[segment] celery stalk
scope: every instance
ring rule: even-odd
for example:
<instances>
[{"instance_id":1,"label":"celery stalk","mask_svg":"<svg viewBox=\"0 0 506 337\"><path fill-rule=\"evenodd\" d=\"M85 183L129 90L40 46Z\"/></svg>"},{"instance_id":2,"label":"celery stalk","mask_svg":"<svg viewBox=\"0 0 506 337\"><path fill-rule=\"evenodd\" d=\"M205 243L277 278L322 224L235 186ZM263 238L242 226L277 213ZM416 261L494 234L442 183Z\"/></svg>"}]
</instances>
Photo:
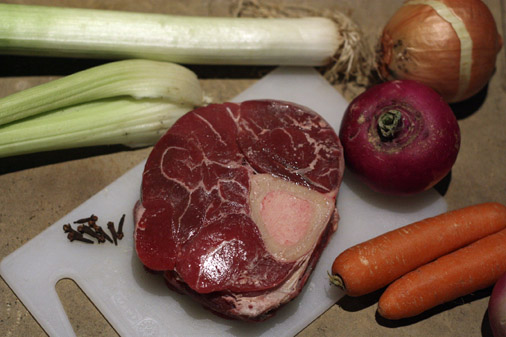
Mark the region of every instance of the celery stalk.
<instances>
[{"instance_id":1,"label":"celery stalk","mask_svg":"<svg viewBox=\"0 0 506 337\"><path fill-rule=\"evenodd\" d=\"M329 19L321 17L289 18L251 18L179 16L148 13L139 13L105 10L0 4L0 52L8 54L49 55L83 57L96 57L113 59L138 58L167 61L185 64L270 65L294 65L317 66L329 64L344 41L335 23Z\"/></svg>"},{"instance_id":2,"label":"celery stalk","mask_svg":"<svg viewBox=\"0 0 506 337\"><path fill-rule=\"evenodd\" d=\"M197 106L202 103L202 92L196 75L187 68L173 63L144 60L126 60L108 63L78 72L38 86L21 91L0 99L0 125L41 113L81 103L110 97L129 96L136 98L162 98L173 103Z\"/></svg>"},{"instance_id":3,"label":"celery stalk","mask_svg":"<svg viewBox=\"0 0 506 337\"><path fill-rule=\"evenodd\" d=\"M43 151L98 145L123 144L133 147L154 144L159 138L181 115L202 104L203 95L197 76L187 68L172 63L144 60L125 60L110 63L88 69L11 95L0 99L0 157L11 156Z\"/></svg>"},{"instance_id":4,"label":"celery stalk","mask_svg":"<svg viewBox=\"0 0 506 337\"><path fill-rule=\"evenodd\" d=\"M4 157L44 151L99 145L122 144L132 147L151 145L155 143L159 138L181 115L192 109L192 105L175 104L162 99L138 99L124 98L105 99L53 111L8 124L0 126L0 157Z\"/></svg>"}]
</instances>

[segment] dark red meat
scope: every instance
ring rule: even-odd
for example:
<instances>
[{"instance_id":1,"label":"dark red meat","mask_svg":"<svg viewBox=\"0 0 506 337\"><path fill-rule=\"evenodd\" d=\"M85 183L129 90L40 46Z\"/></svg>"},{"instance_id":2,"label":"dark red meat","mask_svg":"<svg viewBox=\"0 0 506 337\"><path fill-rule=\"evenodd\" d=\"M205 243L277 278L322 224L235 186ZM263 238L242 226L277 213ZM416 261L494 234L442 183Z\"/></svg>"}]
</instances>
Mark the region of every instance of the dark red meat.
<instances>
[{"instance_id":1,"label":"dark red meat","mask_svg":"<svg viewBox=\"0 0 506 337\"><path fill-rule=\"evenodd\" d=\"M344 169L341 144L335 132L319 115L305 107L282 101L263 100L234 103L216 104L194 110L181 117L154 147L147 161L143 176L141 198L135 209L135 247L140 260L149 269L163 272L169 286L192 297L214 311L225 316L253 320L265 319L280 305L289 301L300 292L330 236L337 228L338 217L335 202ZM278 209L286 206L288 220L276 219ZM290 240L279 239L286 232ZM298 227L290 227L295 220Z\"/></svg>"}]
</instances>

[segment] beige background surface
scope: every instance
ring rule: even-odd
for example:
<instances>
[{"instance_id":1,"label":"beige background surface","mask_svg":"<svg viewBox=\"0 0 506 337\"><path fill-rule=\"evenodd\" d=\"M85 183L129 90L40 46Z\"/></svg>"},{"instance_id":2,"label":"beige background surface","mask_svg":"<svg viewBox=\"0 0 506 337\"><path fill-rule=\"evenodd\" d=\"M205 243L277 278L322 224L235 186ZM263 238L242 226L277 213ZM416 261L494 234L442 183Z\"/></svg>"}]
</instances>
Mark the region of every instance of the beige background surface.
<instances>
[{"instance_id":1,"label":"beige background surface","mask_svg":"<svg viewBox=\"0 0 506 337\"><path fill-rule=\"evenodd\" d=\"M150 148L130 151L119 147L103 147L0 159L0 259L8 255L148 156ZM503 47L498 57L497 70L486 90L470 101L455 107L462 133L461 151L449 179L440 185L450 210L485 201L497 201L506 205L506 58ZM344 297L298 335L307 336L491 336L486 313L490 289L486 289L433 310L415 319L398 322L387 322L375 316L378 294L357 298ZM96 60L43 59L26 57L0 56L0 97L96 64ZM103 1L83 0L69 1L34 0L30 1L2 1L8 3L19 3L111 9L178 14L229 16L237 2L221 0L164 1L160 0L143 1L117 0ZM370 43L375 43L383 26L391 15L402 4L401 0L368 1L364 0L319 0L315 1L290 1L290 3L310 4L316 8L330 8L340 10L351 16L360 26ZM57 290L78 336L113 336L118 335L71 280L61 280L57 286ZM199 77L206 93L215 102L226 101L251 85L269 69L264 68L212 67L192 67ZM0 280L0 330L4 336L45 336L44 332L3 280ZM503 37L504 8L499 0L485 0L494 15ZM351 99L355 93L344 92L346 99Z\"/></svg>"}]
</instances>

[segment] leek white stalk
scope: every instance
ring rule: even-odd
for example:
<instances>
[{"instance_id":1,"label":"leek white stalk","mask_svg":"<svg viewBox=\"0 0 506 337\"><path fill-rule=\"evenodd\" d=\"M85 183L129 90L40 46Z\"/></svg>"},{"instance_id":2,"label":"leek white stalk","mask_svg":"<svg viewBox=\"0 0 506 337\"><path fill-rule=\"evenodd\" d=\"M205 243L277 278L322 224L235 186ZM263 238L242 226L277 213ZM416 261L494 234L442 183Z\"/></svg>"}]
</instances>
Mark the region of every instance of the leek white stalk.
<instances>
[{"instance_id":1,"label":"leek white stalk","mask_svg":"<svg viewBox=\"0 0 506 337\"><path fill-rule=\"evenodd\" d=\"M113 59L132 58L141 58L187 64L269 65L292 65L319 66L328 64L344 42L335 23L329 19L321 17L295 18L250 18L177 16L147 13L139 13L105 10L0 4L0 53L9 54L43 55L83 57L96 57Z\"/></svg>"},{"instance_id":2,"label":"leek white stalk","mask_svg":"<svg viewBox=\"0 0 506 337\"><path fill-rule=\"evenodd\" d=\"M173 63L144 60L123 60L109 63L84 70L59 79L0 98L0 125L40 113L81 103L110 97L129 96L136 98L162 98L173 103L197 106L202 103L202 92L196 75L187 68Z\"/></svg>"},{"instance_id":3,"label":"leek white stalk","mask_svg":"<svg viewBox=\"0 0 506 337\"><path fill-rule=\"evenodd\" d=\"M193 108L189 105L175 104L162 99L146 99L138 100L131 98L116 98L96 101L54 111L8 124L0 127L0 157L4 157L44 151L90 146L113 144L122 144L132 147L151 145L155 143L164 132L182 115Z\"/></svg>"}]
</instances>

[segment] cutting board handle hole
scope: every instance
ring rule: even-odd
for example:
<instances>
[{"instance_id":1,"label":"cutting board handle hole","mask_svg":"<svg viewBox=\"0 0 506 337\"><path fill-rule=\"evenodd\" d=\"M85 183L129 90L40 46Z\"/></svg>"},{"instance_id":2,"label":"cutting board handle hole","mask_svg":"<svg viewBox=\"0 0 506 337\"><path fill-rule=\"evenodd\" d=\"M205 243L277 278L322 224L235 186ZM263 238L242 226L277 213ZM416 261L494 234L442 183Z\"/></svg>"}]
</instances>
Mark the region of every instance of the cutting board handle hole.
<instances>
[{"instance_id":1,"label":"cutting board handle hole","mask_svg":"<svg viewBox=\"0 0 506 337\"><path fill-rule=\"evenodd\" d=\"M119 336L99 310L95 306L81 289L75 281L69 278L65 278L58 281L55 287L56 291L71 325L74 331L81 330L81 331L86 330L88 335L92 336L105 335L109 336L115 334ZM80 303L80 305L76 307L75 303Z\"/></svg>"}]
</instances>

